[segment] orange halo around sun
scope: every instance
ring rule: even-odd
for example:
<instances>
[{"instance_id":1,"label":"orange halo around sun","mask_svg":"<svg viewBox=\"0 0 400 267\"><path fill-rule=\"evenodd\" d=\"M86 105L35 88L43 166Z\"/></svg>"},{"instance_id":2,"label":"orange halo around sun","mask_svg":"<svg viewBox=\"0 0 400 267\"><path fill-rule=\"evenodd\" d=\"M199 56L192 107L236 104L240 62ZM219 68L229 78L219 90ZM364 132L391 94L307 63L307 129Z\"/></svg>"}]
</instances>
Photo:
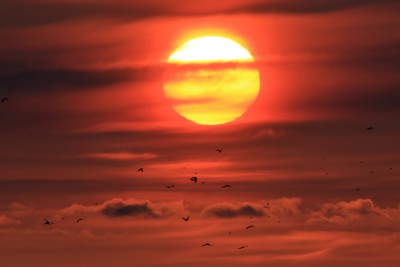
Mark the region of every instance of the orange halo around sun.
<instances>
[{"instance_id":1,"label":"orange halo around sun","mask_svg":"<svg viewBox=\"0 0 400 267\"><path fill-rule=\"evenodd\" d=\"M228 38L215 36L206 36L187 41L173 52L168 59L168 67L164 77L164 92L167 99L171 101L173 107L180 115L197 124L210 125L216 125L228 123L243 115L256 98L260 87L259 71L253 66L254 60L251 54L244 47Z\"/></svg>"}]
</instances>

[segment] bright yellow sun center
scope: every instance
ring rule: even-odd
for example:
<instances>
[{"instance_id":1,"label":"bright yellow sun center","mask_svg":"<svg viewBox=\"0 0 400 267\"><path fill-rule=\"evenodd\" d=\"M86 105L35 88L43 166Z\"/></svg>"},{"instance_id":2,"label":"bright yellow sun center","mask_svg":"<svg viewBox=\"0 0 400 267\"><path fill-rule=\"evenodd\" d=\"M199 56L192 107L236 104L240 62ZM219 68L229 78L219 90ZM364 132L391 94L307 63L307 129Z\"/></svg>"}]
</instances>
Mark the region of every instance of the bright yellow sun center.
<instances>
[{"instance_id":1,"label":"bright yellow sun center","mask_svg":"<svg viewBox=\"0 0 400 267\"><path fill-rule=\"evenodd\" d=\"M242 115L254 101L258 94L260 85L259 72L253 65L254 59L246 49L237 43L227 38L214 36L207 36L190 40L178 48L168 59L168 67L165 73L164 91L165 95L171 102L174 109L182 116L189 120L198 124L211 125L223 124L234 120Z\"/></svg>"}]
</instances>

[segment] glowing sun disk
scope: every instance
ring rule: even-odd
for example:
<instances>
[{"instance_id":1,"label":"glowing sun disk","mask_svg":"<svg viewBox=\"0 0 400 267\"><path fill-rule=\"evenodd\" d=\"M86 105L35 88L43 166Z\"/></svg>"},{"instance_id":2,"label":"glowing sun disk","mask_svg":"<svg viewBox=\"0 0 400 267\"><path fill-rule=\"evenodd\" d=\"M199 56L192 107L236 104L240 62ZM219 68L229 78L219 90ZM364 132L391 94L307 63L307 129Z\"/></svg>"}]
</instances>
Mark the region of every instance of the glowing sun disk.
<instances>
[{"instance_id":1,"label":"glowing sun disk","mask_svg":"<svg viewBox=\"0 0 400 267\"><path fill-rule=\"evenodd\" d=\"M260 85L259 80L259 74L258 70L247 64L255 61L250 53L243 47L237 43L227 38L214 36L207 36L190 40L179 47L176 51L172 53L168 60L170 66L165 74L164 92L166 97L170 100L173 107L179 114L189 120L198 124L211 125L223 124L234 120L242 115L254 101L258 94ZM216 67L211 65L216 63L223 63Z\"/></svg>"}]
</instances>

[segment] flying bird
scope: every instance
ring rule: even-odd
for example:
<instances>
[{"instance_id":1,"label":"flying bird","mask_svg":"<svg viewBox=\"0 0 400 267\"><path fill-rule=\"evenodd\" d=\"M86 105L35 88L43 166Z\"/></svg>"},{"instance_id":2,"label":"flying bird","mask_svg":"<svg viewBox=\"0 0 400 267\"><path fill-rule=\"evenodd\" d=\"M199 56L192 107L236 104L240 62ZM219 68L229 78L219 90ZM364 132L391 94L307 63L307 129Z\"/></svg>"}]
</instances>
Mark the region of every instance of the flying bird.
<instances>
[{"instance_id":1,"label":"flying bird","mask_svg":"<svg viewBox=\"0 0 400 267\"><path fill-rule=\"evenodd\" d=\"M50 225L55 224L53 222L49 221L45 218L44 219L45 222L43 223L46 225Z\"/></svg>"},{"instance_id":2,"label":"flying bird","mask_svg":"<svg viewBox=\"0 0 400 267\"><path fill-rule=\"evenodd\" d=\"M248 247L248 245L244 245L246 246L242 246L237 249L243 249Z\"/></svg>"},{"instance_id":3,"label":"flying bird","mask_svg":"<svg viewBox=\"0 0 400 267\"><path fill-rule=\"evenodd\" d=\"M80 223L78 222L85 220L82 218L78 218L76 221L76 223Z\"/></svg>"},{"instance_id":4,"label":"flying bird","mask_svg":"<svg viewBox=\"0 0 400 267\"><path fill-rule=\"evenodd\" d=\"M370 127L367 127L366 130L368 131L372 131L374 129L371 125Z\"/></svg>"},{"instance_id":5,"label":"flying bird","mask_svg":"<svg viewBox=\"0 0 400 267\"><path fill-rule=\"evenodd\" d=\"M209 243L206 243L202 245L202 247L209 246L213 246Z\"/></svg>"},{"instance_id":6,"label":"flying bird","mask_svg":"<svg viewBox=\"0 0 400 267\"><path fill-rule=\"evenodd\" d=\"M189 221L190 216L185 217L187 218L182 218L182 220L187 221Z\"/></svg>"},{"instance_id":7,"label":"flying bird","mask_svg":"<svg viewBox=\"0 0 400 267\"><path fill-rule=\"evenodd\" d=\"M251 226L248 226L244 229L248 229L256 227L253 225L249 225Z\"/></svg>"},{"instance_id":8,"label":"flying bird","mask_svg":"<svg viewBox=\"0 0 400 267\"><path fill-rule=\"evenodd\" d=\"M166 188L174 188L174 185L167 185Z\"/></svg>"},{"instance_id":9,"label":"flying bird","mask_svg":"<svg viewBox=\"0 0 400 267\"><path fill-rule=\"evenodd\" d=\"M224 150L221 149L216 149L217 152L220 153Z\"/></svg>"},{"instance_id":10,"label":"flying bird","mask_svg":"<svg viewBox=\"0 0 400 267\"><path fill-rule=\"evenodd\" d=\"M231 185L227 184L221 187L224 188L228 188L233 187Z\"/></svg>"},{"instance_id":11,"label":"flying bird","mask_svg":"<svg viewBox=\"0 0 400 267\"><path fill-rule=\"evenodd\" d=\"M2 103L7 102L9 102L9 99L6 97L4 97L1 101Z\"/></svg>"},{"instance_id":12,"label":"flying bird","mask_svg":"<svg viewBox=\"0 0 400 267\"><path fill-rule=\"evenodd\" d=\"M142 169L144 168L140 168L136 171L138 172L142 172L142 174L144 170Z\"/></svg>"},{"instance_id":13,"label":"flying bird","mask_svg":"<svg viewBox=\"0 0 400 267\"><path fill-rule=\"evenodd\" d=\"M198 179L196 176L194 176L190 178L190 180L196 183L197 183Z\"/></svg>"}]
</instances>

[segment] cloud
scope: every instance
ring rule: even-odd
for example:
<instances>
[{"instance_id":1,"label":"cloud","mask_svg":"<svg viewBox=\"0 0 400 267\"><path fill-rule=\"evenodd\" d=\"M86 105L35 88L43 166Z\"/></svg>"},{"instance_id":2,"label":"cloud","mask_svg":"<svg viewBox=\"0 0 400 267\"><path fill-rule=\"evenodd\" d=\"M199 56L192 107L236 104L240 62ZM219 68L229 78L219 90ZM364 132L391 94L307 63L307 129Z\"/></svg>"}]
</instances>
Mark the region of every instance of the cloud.
<instances>
[{"instance_id":1,"label":"cloud","mask_svg":"<svg viewBox=\"0 0 400 267\"><path fill-rule=\"evenodd\" d=\"M151 218L157 218L161 217L157 214L155 212L150 206L150 202L128 204L121 201L122 202L116 202L108 205L102 209L102 213L107 216L110 217L116 217L137 216L141 216Z\"/></svg>"},{"instance_id":2,"label":"cloud","mask_svg":"<svg viewBox=\"0 0 400 267\"><path fill-rule=\"evenodd\" d=\"M125 200L116 198L100 204L96 204L87 206L76 203L60 211L61 214L70 215L101 214L111 218L127 217L150 218L167 218L179 214L186 214L187 212L184 207L182 201L170 202L162 202L154 203L148 200L129 199Z\"/></svg>"},{"instance_id":3,"label":"cloud","mask_svg":"<svg viewBox=\"0 0 400 267\"><path fill-rule=\"evenodd\" d=\"M366 5L373 4L377 4L385 2L396 2L393 0L380 1L378 0L355 0L351 1L343 0L326 0L322 1L318 0L301 1L295 0L269 0L265 1L254 1L253 3L245 4L236 8L230 9L227 13L260 13L258 14L272 13L304 14L321 13L332 12L356 7Z\"/></svg>"},{"instance_id":4,"label":"cloud","mask_svg":"<svg viewBox=\"0 0 400 267\"><path fill-rule=\"evenodd\" d=\"M264 203L250 202L237 203L237 204L225 202L213 204L205 208L200 214L204 217L212 217L228 219L232 219L249 216L258 217L267 217L284 222L292 228L299 229L306 229L310 227L315 230L332 229L336 229L356 231L366 231L372 229L380 229L385 230L397 229L400 222L400 205L395 208L383 208L379 207L370 199L358 199L349 201L329 202L316 206L304 203L301 198L280 198L268 200Z\"/></svg>"},{"instance_id":5,"label":"cloud","mask_svg":"<svg viewBox=\"0 0 400 267\"><path fill-rule=\"evenodd\" d=\"M301 207L302 201L302 199L300 198L277 198L279 199L275 199L268 201L269 205L268 204L267 212L275 216L283 217L288 218L286 217L296 216L303 212Z\"/></svg>"},{"instance_id":6,"label":"cloud","mask_svg":"<svg viewBox=\"0 0 400 267\"><path fill-rule=\"evenodd\" d=\"M153 153L141 153L121 152L115 152L113 153L90 153L82 155L80 158L98 159L101 160L113 160L120 161L138 159L153 159L158 157L159 156Z\"/></svg>"},{"instance_id":7,"label":"cloud","mask_svg":"<svg viewBox=\"0 0 400 267\"><path fill-rule=\"evenodd\" d=\"M326 203L321 205L318 210L311 212L307 223L312 225L327 226L339 226L362 227L366 227L371 226L377 229L380 227L387 228L385 227L396 226L400 222L399 207L395 208L381 208L375 205L375 203L370 199L356 199L358 200L346 201L342 201L335 203Z\"/></svg>"},{"instance_id":8,"label":"cloud","mask_svg":"<svg viewBox=\"0 0 400 267\"><path fill-rule=\"evenodd\" d=\"M0 214L0 227L13 227L22 225L23 219L32 214L32 209L20 203L16 202L12 202L10 206L7 208L9 209L4 212L4 214Z\"/></svg>"},{"instance_id":9,"label":"cloud","mask_svg":"<svg viewBox=\"0 0 400 267\"><path fill-rule=\"evenodd\" d=\"M145 1L126 1L122 0L112 1L96 1L95 3L85 2L49 2L33 3L29 1L19 0L5 3L0 12L3 27L18 27L43 25L70 20L76 20L84 18L94 19L105 18L111 18L122 21L127 20L138 20L159 17L205 16L209 15L230 14L271 14L275 13L296 14L308 14L332 12L366 5L396 2L396 0L354 0L350 1L344 0L327 0L323 1L317 0L304 1L294 0L279 0L249 1L228 1L215 3L215 1L205 1L192 7L185 5L183 0L177 0L169 2L155 0Z\"/></svg>"},{"instance_id":10,"label":"cloud","mask_svg":"<svg viewBox=\"0 0 400 267\"><path fill-rule=\"evenodd\" d=\"M67 88L77 90L84 88L86 90L92 88L105 87L107 86L124 82L154 79L154 77L159 71L151 67L138 67L136 68L125 68L105 69L101 70L95 69L28 69L23 71L13 72L5 72L0 75L0 82L5 89L16 89L20 90L25 89L35 89L44 90L49 89L53 90Z\"/></svg>"},{"instance_id":11,"label":"cloud","mask_svg":"<svg viewBox=\"0 0 400 267\"><path fill-rule=\"evenodd\" d=\"M21 218L26 216L30 214L33 210L33 209L27 206L17 202L12 202L12 203L9 208L8 215L14 218Z\"/></svg>"},{"instance_id":12,"label":"cloud","mask_svg":"<svg viewBox=\"0 0 400 267\"><path fill-rule=\"evenodd\" d=\"M227 203L218 203L209 206L202 211L202 215L207 217L208 216L222 218L233 218L237 217L246 216L263 217L265 214L261 205L256 203L241 203L237 204Z\"/></svg>"},{"instance_id":13,"label":"cloud","mask_svg":"<svg viewBox=\"0 0 400 267\"><path fill-rule=\"evenodd\" d=\"M19 225L22 223L18 220L16 220L7 216L3 214L1 215L0 216L0 227L7 227L12 226Z\"/></svg>"},{"instance_id":14,"label":"cloud","mask_svg":"<svg viewBox=\"0 0 400 267\"><path fill-rule=\"evenodd\" d=\"M264 203L250 202L236 203L230 203L226 202L213 204L207 207L202 211L202 215L206 217L229 218L243 217L247 216L260 217L269 216L283 219L283 218L287 219L294 218L298 217L302 212L300 205L301 205L302 201L300 198L279 198L277 199L269 200Z\"/></svg>"}]
</instances>

